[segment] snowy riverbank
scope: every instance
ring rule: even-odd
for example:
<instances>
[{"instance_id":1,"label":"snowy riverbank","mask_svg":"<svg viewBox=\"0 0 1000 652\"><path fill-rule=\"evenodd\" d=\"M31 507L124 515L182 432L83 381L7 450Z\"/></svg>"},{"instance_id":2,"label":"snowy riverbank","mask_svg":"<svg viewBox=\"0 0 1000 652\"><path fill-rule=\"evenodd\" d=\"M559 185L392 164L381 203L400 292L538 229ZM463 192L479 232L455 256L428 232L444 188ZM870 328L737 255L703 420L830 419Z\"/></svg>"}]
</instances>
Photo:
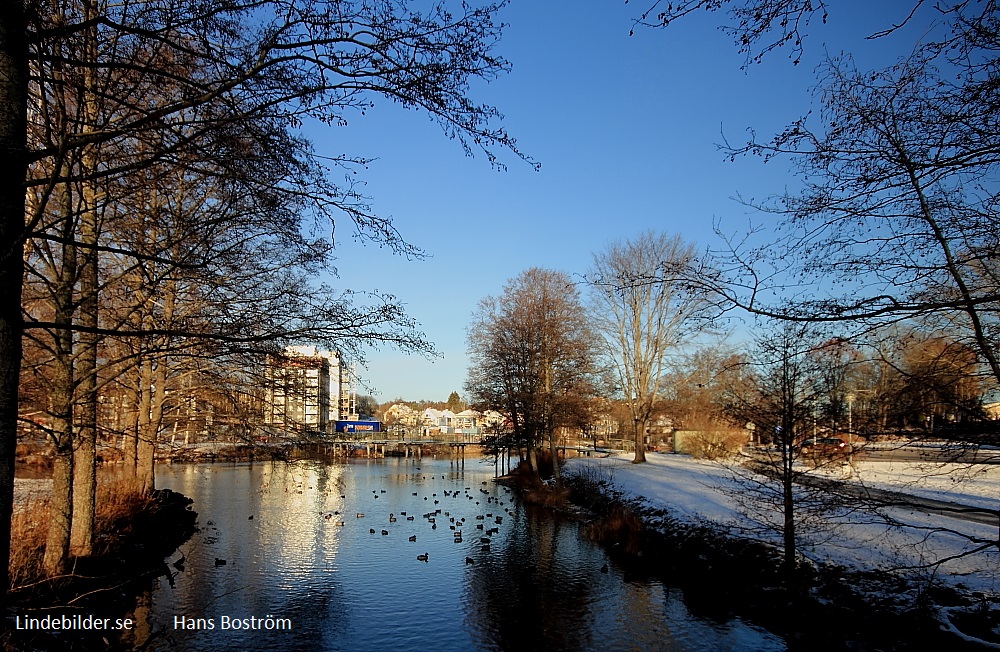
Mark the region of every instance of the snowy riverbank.
<instances>
[{"instance_id":1,"label":"snowy riverbank","mask_svg":"<svg viewBox=\"0 0 1000 652\"><path fill-rule=\"evenodd\" d=\"M906 508L882 508L873 512L847 505L823 513L822 518L805 522L799 537L800 552L817 564L832 563L854 570L898 570L942 581L962 590L1000 593L1000 557L996 548L968 554L978 546L976 541L996 541L998 528L953 517ZM601 459L579 458L568 461L567 472L586 472L587 467L598 467L624 498L636 500L651 510L662 510L681 522L697 525L711 525L729 533L778 545L781 535L774 526L780 516L776 510L746 508L758 499L727 465L680 455L650 454L647 464L631 465L631 455ZM995 509L1000 505L1000 468L939 465L932 467L921 463L858 462L851 477L870 486L918 496ZM824 471L839 479L844 473L840 468Z\"/></svg>"}]
</instances>

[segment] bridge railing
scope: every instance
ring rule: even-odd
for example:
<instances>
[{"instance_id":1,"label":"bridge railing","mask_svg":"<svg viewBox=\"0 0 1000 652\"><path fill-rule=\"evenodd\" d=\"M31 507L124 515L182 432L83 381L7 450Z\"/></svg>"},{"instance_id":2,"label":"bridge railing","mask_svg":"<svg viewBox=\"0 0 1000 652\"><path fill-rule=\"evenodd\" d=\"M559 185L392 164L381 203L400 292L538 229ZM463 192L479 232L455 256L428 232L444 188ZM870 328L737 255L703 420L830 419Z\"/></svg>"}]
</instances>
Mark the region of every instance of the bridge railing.
<instances>
[{"instance_id":1,"label":"bridge railing","mask_svg":"<svg viewBox=\"0 0 1000 652\"><path fill-rule=\"evenodd\" d=\"M423 444L462 443L469 444L477 444L482 442L482 433L433 433L426 435L419 433L402 433L392 430L375 433L358 433L340 432L324 435L323 439L327 441L349 442L361 444L382 443Z\"/></svg>"}]
</instances>

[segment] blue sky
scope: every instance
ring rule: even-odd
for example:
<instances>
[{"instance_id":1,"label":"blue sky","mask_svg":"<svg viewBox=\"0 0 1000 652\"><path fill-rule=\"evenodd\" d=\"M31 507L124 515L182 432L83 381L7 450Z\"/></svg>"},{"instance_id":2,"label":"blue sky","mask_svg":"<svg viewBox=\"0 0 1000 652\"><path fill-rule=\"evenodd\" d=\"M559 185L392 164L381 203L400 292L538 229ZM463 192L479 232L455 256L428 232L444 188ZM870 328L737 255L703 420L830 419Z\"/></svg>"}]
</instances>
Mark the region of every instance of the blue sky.
<instances>
[{"instance_id":1,"label":"blue sky","mask_svg":"<svg viewBox=\"0 0 1000 652\"><path fill-rule=\"evenodd\" d=\"M508 154L506 172L494 171L483 156L469 158L425 116L384 101L343 128L316 128L307 132L319 152L376 157L363 178L376 211L392 217L405 239L430 254L426 260L410 261L345 237L346 225L338 227L338 277L330 281L335 287L388 292L399 298L443 356L433 361L392 350L371 351L360 375L381 403L394 398L444 400L453 389L461 392L466 373L465 327L480 298L500 292L505 280L534 265L582 275L596 250L649 229L675 233L704 247L717 243L712 221L718 220L727 232L771 219L751 213L732 197L764 197L796 186L788 161L728 160L718 149L724 134L733 144L744 141L748 127L768 136L810 108L815 67L825 54L850 49L860 61L886 62L907 34L873 42L862 38L874 27L884 27L899 12L897 3L878 4L885 16L874 16L870 4L832 13L828 24L811 26L804 62L794 67L783 50L747 70L731 39L716 28L725 18L718 14L696 14L666 30L639 29L629 38L634 6L612 1L514 0L500 16L509 25L497 50L514 65L511 74L474 88L474 99L497 106L520 147L542 166L539 172Z\"/></svg>"}]
</instances>

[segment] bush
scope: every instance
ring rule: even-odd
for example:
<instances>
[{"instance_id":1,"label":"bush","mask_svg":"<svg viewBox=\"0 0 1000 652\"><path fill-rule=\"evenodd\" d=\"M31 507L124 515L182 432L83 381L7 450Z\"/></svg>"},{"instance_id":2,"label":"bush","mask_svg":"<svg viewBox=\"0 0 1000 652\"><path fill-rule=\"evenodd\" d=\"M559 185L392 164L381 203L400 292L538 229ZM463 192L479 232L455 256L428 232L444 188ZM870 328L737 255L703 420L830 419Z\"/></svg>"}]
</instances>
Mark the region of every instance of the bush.
<instances>
[{"instance_id":1,"label":"bush","mask_svg":"<svg viewBox=\"0 0 1000 652\"><path fill-rule=\"evenodd\" d=\"M521 497L525 503L538 505L543 507L560 509L566 507L570 493L568 489L559 489L555 487L543 484L539 487L527 489L522 492Z\"/></svg>"},{"instance_id":2,"label":"bush","mask_svg":"<svg viewBox=\"0 0 1000 652\"><path fill-rule=\"evenodd\" d=\"M732 458L740 452L746 442L747 437L744 431L724 429L712 429L703 431L691 432L685 439L685 449L693 458L713 460Z\"/></svg>"}]
</instances>

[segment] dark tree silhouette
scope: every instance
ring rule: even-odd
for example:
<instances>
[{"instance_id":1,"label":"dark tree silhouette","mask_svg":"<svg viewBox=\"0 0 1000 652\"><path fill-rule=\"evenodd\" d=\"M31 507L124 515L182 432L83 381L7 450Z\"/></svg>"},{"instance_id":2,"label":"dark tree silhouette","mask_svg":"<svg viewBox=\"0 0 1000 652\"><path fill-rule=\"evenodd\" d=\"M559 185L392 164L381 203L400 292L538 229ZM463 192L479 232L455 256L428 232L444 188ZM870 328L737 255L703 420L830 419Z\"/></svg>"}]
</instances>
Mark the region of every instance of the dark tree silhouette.
<instances>
[{"instance_id":1,"label":"dark tree silhouette","mask_svg":"<svg viewBox=\"0 0 1000 652\"><path fill-rule=\"evenodd\" d=\"M426 113L469 154L482 152L494 166L503 167L501 149L520 155L512 138L500 127L497 109L470 100L470 81L504 74L509 65L492 51L503 25L495 21L498 3L480 7L433 5L422 11L389 1L329 3L307 0L110 3L103 0L59 0L33 4L17 0L4 9L0 22L0 142L5 168L0 187L0 280L5 290L0 300L0 535L0 565L5 574L17 410L17 389L23 325L20 302L24 244L35 238L60 239L76 249L90 271L78 278L83 297L78 313L60 322L38 320L32 327L76 331L78 340L94 350L94 336L199 338L239 345L290 338L343 315L344 301L300 302L311 314L280 312L270 324L257 323L243 314L225 324L238 330L224 330L191 321L165 329L146 322L109 328L97 316L94 252L108 251L128 259L176 263L159 250L151 254L102 241L94 221L78 220L79 229L61 234L46 220L58 187L124 187L153 166L164 166L179 174L220 175L251 179L256 166L273 164L277 159L241 156L241 143L264 144L273 131L252 133L252 125L274 124L287 133L309 118L340 126L382 99ZM288 161L287 177L271 189L305 201L304 211L331 221L345 214L360 233L407 254L420 254L402 240L392 223L371 212L351 179L367 160L352 154L324 160L307 153L304 159ZM357 342L375 332L361 319L326 332L331 338ZM379 321L403 315L390 297L372 309ZM80 216L95 215L99 206L85 194ZM78 371L89 381L97 372L84 364ZM92 405L97 396L92 386L84 389ZM348 182L338 182L333 173L346 173ZM34 197L26 209L25 189ZM279 327L262 333L260 326Z\"/></svg>"}]
</instances>

